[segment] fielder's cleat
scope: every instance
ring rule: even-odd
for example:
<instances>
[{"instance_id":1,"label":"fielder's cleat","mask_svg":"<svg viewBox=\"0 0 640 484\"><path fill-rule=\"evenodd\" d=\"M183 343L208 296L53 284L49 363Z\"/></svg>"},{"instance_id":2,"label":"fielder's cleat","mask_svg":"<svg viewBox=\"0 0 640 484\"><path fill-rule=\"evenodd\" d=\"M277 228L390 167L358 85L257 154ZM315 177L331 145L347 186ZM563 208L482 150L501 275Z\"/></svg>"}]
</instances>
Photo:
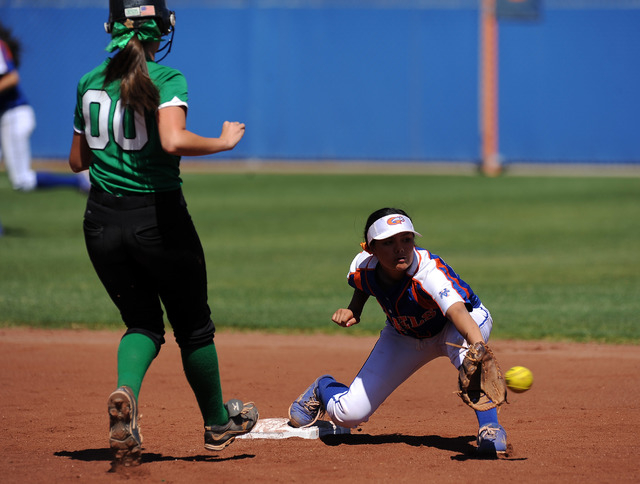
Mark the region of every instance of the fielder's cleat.
<instances>
[{"instance_id":1,"label":"fielder's cleat","mask_svg":"<svg viewBox=\"0 0 640 484\"><path fill-rule=\"evenodd\" d=\"M308 427L314 424L325 412L317 393L318 387L318 382L325 377L334 378L329 375L323 375L315 380L312 385L307 388L289 407L290 425L297 428L301 428Z\"/></svg>"},{"instance_id":2,"label":"fielder's cleat","mask_svg":"<svg viewBox=\"0 0 640 484\"><path fill-rule=\"evenodd\" d=\"M109 436L110 446L113 452L113 466L136 466L140 464L141 460L141 450L142 438L138 424L138 419L137 402L132 390L127 386L121 386L114 391L109 397L108 402L108 408L110 423L110 431Z\"/></svg>"},{"instance_id":3,"label":"fielder's cleat","mask_svg":"<svg viewBox=\"0 0 640 484\"><path fill-rule=\"evenodd\" d=\"M204 441L204 445L205 449L218 451L223 449L234 441L236 436L245 434L250 432L257 422L259 417L258 410L252 402L244 404L241 400L233 399L225 403L229 416L229 421L224 425L205 426Z\"/></svg>"},{"instance_id":4,"label":"fielder's cleat","mask_svg":"<svg viewBox=\"0 0 640 484\"><path fill-rule=\"evenodd\" d=\"M496 423L489 423L479 429L477 441L477 453L481 455L490 455L505 454L507 451L507 436L503 427Z\"/></svg>"}]
</instances>

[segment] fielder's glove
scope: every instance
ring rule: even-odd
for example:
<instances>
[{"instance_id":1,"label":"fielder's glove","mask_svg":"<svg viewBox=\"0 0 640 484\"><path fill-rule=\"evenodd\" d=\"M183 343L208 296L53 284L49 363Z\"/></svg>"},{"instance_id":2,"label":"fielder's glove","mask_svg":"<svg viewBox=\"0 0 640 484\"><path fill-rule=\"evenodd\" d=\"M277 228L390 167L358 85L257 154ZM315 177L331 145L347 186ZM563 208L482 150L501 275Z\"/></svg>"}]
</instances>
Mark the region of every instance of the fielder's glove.
<instances>
[{"instance_id":1,"label":"fielder's glove","mask_svg":"<svg viewBox=\"0 0 640 484\"><path fill-rule=\"evenodd\" d=\"M459 394L465 404L478 411L484 411L501 405L506 402L507 387L503 374L491 349L482 341L470 346L459 370L458 382L459 386Z\"/></svg>"}]
</instances>

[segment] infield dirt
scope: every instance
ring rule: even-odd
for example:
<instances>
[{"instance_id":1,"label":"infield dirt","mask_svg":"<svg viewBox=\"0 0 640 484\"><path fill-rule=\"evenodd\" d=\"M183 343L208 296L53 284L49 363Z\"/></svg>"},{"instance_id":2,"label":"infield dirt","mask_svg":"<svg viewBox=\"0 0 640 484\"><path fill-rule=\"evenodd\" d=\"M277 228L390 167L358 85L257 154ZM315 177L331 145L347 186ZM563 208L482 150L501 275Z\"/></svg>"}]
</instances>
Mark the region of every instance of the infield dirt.
<instances>
[{"instance_id":1,"label":"infield dirt","mask_svg":"<svg viewBox=\"0 0 640 484\"><path fill-rule=\"evenodd\" d=\"M609 483L637 482L640 475L639 443L640 352L637 346L505 341L491 342L503 369L518 365L532 369L535 383L530 391L521 394L509 393L510 404L501 407L500 418L514 452L506 459L493 460L473 458L477 425L474 415L455 394L456 372L447 360L439 359L419 370L383 404L370 421L348 435L315 440L295 438L279 440L241 439L217 454L203 449L202 425L195 401L182 372L178 348L171 336L148 372L140 394L141 428L144 439L143 464L138 467L110 473L106 401L115 384L116 350L121 333L59 330L0 329L1 411L0 478L3 483L102 482L196 483L203 482L436 482ZM236 398L256 402L262 418L286 417L288 406L318 375L328 372L347 384L353 379L377 338L321 335L279 335L219 331L216 337L225 399Z\"/></svg>"}]
</instances>

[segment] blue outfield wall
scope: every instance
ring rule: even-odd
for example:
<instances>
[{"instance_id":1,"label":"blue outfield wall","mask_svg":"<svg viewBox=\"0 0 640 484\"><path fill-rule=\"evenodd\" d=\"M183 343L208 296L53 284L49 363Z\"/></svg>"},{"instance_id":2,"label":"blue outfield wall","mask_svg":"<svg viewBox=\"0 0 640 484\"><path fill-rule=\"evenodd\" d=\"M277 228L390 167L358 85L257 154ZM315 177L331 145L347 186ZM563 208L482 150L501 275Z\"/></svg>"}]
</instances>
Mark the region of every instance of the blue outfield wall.
<instances>
[{"instance_id":1,"label":"blue outfield wall","mask_svg":"<svg viewBox=\"0 0 640 484\"><path fill-rule=\"evenodd\" d=\"M246 137L228 157L278 159L478 160L480 149L478 97L479 15L477 0L279 0L167 1L177 14L177 26L172 51L163 63L180 69L187 77L190 93L188 128L203 135L217 136L224 119L246 121ZM631 0L545 0L539 21L499 21L500 152L505 161L640 163L640 1ZM76 84L81 75L105 59L109 37L101 28L107 16L107 0L0 0L0 20L23 41L22 84L36 111L38 126L31 141L35 157L54 158L67 157L71 137Z\"/></svg>"},{"instance_id":2,"label":"blue outfield wall","mask_svg":"<svg viewBox=\"0 0 640 484\"><path fill-rule=\"evenodd\" d=\"M508 160L546 160L631 162L640 163L640 8L632 9L547 10L539 23L500 22L500 149Z\"/></svg>"}]
</instances>

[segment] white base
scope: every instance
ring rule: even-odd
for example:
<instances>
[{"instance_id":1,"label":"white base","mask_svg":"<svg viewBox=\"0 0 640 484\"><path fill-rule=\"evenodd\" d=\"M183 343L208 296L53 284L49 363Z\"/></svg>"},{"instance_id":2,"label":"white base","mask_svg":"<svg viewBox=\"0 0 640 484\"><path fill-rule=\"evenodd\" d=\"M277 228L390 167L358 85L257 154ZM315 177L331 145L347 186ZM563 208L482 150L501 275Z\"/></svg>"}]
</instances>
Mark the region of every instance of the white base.
<instances>
[{"instance_id":1,"label":"white base","mask_svg":"<svg viewBox=\"0 0 640 484\"><path fill-rule=\"evenodd\" d=\"M282 439L294 437L306 439L317 439L327 435L350 434L350 429L337 426L331 422L318 420L314 425L304 428L294 428L289 425L289 420L285 418L268 418L266 419L260 419L250 433L235 437L239 439Z\"/></svg>"}]
</instances>

